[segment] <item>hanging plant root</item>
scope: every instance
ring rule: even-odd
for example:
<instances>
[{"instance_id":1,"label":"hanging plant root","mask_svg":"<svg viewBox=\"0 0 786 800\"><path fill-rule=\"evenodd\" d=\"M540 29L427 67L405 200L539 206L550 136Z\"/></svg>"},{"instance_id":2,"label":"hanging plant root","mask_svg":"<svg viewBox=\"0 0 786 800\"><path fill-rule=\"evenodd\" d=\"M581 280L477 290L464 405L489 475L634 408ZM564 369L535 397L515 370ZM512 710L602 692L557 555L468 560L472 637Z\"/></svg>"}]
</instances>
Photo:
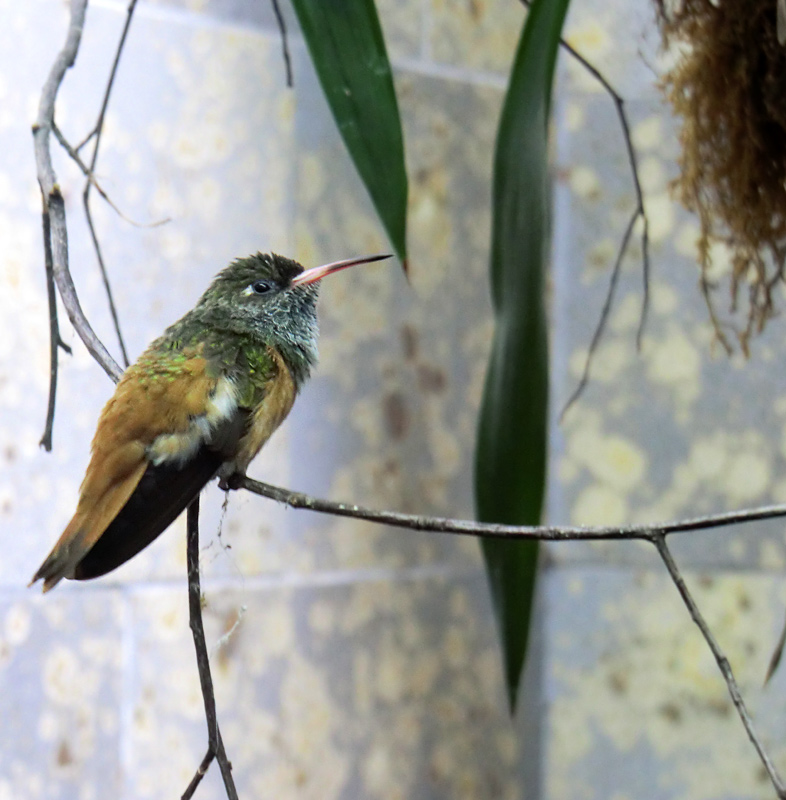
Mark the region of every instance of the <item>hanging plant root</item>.
<instances>
[{"instance_id":1,"label":"hanging plant root","mask_svg":"<svg viewBox=\"0 0 786 800\"><path fill-rule=\"evenodd\" d=\"M701 284L718 341L731 353L732 346L727 334L732 330L746 355L751 337L761 332L775 312L774 291L783 280L786 254L786 48L778 42L776 30L776 2L768 0L692 0L655 0L665 47L678 44L682 51L674 66L663 78L663 89L681 122L681 173L674 186L679 201L700 218L698 253L702 274ZM743 321L726 325L715 311L715 295L720 285L711 272L714 245L725 244L731 257L729 312Z\"/></svg>"}]
</instances>

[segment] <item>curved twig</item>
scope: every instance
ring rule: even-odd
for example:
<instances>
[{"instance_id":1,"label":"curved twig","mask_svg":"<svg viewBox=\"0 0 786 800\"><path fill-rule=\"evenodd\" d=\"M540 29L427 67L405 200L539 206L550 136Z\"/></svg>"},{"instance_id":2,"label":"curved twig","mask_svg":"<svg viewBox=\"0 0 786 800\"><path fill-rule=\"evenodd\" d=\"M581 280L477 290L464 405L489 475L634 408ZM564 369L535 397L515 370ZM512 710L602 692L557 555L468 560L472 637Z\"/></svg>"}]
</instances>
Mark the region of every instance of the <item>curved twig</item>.
<instances>
[{"instance_id":1,"label":"curved twig","mask_svg":"<svg viewBox=\"0 0 786 800\"><path fill-rule=\"evenodd\" d=\"M559 420L562 422L567 412L580 397L589 381L591 364L596 350L599 345L611 310L619 277L621 273L622 261L628 245L635 224L639 216L639 212L637 208L633 213L623 236L611 274L609 285L599 321L596 327L589 347L582 374L578 384L560 412Z\"/></svg>"},{"instance_id":2,"label":"curved twig","mask_svg":"<svg viewBox=\"0 0 786 800\"><path fill-rule=\"evenodd\" d=\"M126 18L115 55L108 82L105 91L99 115L93 128L76 148L78 153L91 139L96 138L96 143L91 161L90 168L91 174L95 167L100 139L102 134L107 107L127 35L130 26L137 0L130 0L126 13Z\"/></svg>"},{"instance_id":3,"label":"curved twig","mask_svg":"<svg viewBox=\"0 0 786 800\"><path fill-rule=\"evenodd\" d=\"M43 214L49 218L49 242L52 258L52 274L71 322L92 356L113 379L118 379L122 371L95 333L83 312L69 271L66 217L64 201L56 179L50 152L50 136L53 125L56 98L66 72L74 63L79 47L84 24L87 0L71 0L71 16L65 44L57 56L43 87L36 121L33 127L34 147L38 181L42 192Z\"/></svg>"},{"instance_id":4,"label":"curved twig","mask_svg":"<svg viewBox=\"0 0 786 800\"><path fill-rule=\"evenodd\" d=\"M76 148L77 152L95 136L94 146L89 166L89 171L83 192L83 206L93 244L95 250L114 327L125 367L130 364L119 321L109 278L99 242L95 229L90 204L90 190L93 182L91 179L95 171L108 103L137 0L130 0L127 10L126 18L116 51L96 125L86 139Z\"/></svg>"},{"instance_id":5,"label":"curved twig","mask_svg":"<svg viewBox=\"0 0 786 800\"><path fill-rule=\"evenodd\" d=\"M286 84L288 88L292 88L293 84L293 75L291 61L288 44L286 24L280 8L278 0L271 0L273 9L280 32L282 44L282 52L285 66L286 80Z\"/></svg>"},{"instance_id":6,"label":"curved twig","mask_svg":"<svg viewBox=\"0 0 786 800\"><path fill-rule=\"evenodd\" d=\"M638 171L638 162L625 109L625 101L609 82L602 73L565 41L561 41L561 45L599 82L611 97L616 109L625 142L636 198L636 216L641 217L643 225L642 234L642 268L643 288L642 307L639 327L637 333L637 346L640 348L649 308L649 284L650 270L649 247L649 230L648 219L644 204L644 198Z\"/></svg>"},{"instance_id":7,"label":"curved twig","mask_svg":"<svg viewBox=\"0 0 786 800\"><path fill-rule=\"evenodd\" d=\"M649 251L649 225L644 203L644 196L639 177L638 162L625 109L625 101L601 72L568 43L564 39L560 39L560 45L592 75L603 87L612 99L618 116L624 139L636 197L636 205L621 243L612 273L608 293L589 348L582 376L579 383L560 413L560 421L583 392L589 380L592 359L603 334L611 309L615 289L623 257L636 222L640 217L642 221L642 305L636 339L637 347L640 352L649 309L650 260ZM522 0L528 8L531 0Z\"/></svg>"}]
</instances>

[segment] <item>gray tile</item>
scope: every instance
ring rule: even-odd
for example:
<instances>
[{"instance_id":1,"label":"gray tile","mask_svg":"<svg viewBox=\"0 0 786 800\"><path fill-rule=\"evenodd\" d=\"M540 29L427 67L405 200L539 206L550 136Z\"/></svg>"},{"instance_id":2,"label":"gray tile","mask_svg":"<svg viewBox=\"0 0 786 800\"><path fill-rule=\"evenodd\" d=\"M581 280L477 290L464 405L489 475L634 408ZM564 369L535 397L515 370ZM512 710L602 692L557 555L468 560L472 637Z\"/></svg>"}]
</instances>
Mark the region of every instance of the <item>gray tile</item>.
<instances>
[{"instance_id":1,"label":"gray tile","mask_svg":"<svg viewBox=\"0 0 786 800\"><path fill-rule=\"evenodd\" d=\"M422 579L400 575L397 579L340 585L244 588L206 592L205 618L211 647L224 635L226 644L212 656L222 734L234 767L240 794L332 798L378 797L433 798L450 796L521 797L516 778L526 751L507 715L497 648L483 576ZM201 756L205 737L198 685L189 636L183 592L151 589L135 593L135 641L134 720L132 732L131 796L168 798L182 789Z\"/></svg>"},{"instance_id":2,"label":"gray tile","mask_svg":"<svg viewBox=\"0 0 786 800\"><path fill-rule=\"evenodd\" d=\"M273 4L270 0L143 0L139 5L139 15L159 11L172 11L196 18L201 18L202 23L207 25L228 24L263 28L278 31L278 23ZM297 29L295 15L290 3L280 0L278 6L289 32Z\"/></svg>"},{"instance_id":3,"label":"gray tile","mask_svg":"<svg viewBox=\"0 0 786 800\"><path fill-rule=\"evenodd\" d=\"M0 592L0 716L4 721L0 735L0 795L18 800L78 800L120 795L122 782L120 744L122 735L123 605L122 599L100 592L63 592L56 600L19 592Z\"/></svg>"},{"instance_id":4,"label":"gray tile","mask_svg":"<svg viewBox=\"0 0 786 800\"><path fill-rule=\"evenodd\" d=\"M548 727L543 765L545 799L650 797L664 799L691 797L736 798L771 798L773 790L744 731L714 660L666 572L597 567L570 567L548 571L543 584L547 614L543 688ZM778 578L725 573L709 576L688 572L685 577L698 605L726 653L757 726L777 764L782 758L782 670L765 689L761 682L783 617L783 586Z\"/></svg>"},{"instance_id":5,"label":"gray tile","mask_svg":"<svg viewBox=\"0 0 786 800\"><path fill-rule=\"evenodd\" d=\"M144 0L138 5L140 15L172 12L199 20L203 24L225 24L254 27L278 35L279 24L272 0ZM390 58L415 57L420 53L422 45L423 8L426 0L380 0L377 9ZM297 16L290 0L279 0L278 5L287 33L288 42L292 43L301 36ZM297 69L294 74L296 84L299 78Z\"/></svg>"},{"instance_id":6,"label":"gray tile","mask_svg":"<svg viewBox=\"0 0 786 800\"><path fill-rule=\"evenodd\" d=\"M522 3L497 3L480 0L469 2L462 0L431 0L431 22L428 46L434 62L480 71L508 72L519 37L526 11Z\"/></svg>"}]
</instances>

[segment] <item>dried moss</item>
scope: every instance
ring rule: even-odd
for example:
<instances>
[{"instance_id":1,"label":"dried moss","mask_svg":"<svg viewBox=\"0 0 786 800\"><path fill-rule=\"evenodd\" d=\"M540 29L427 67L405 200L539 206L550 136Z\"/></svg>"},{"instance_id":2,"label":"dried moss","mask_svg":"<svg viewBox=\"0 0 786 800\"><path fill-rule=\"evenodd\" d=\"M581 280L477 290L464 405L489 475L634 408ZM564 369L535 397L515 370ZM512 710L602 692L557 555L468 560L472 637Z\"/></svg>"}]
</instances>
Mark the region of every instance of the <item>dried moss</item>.
<instances>
[{"instance_id":1,"label":"dried moss","mask_svg":"<svg viewBox=\"0 0 786 800\"><path fill-rule=\"evenodd\" d=\"M772 0L684 0L678 3L656 0L665 44L681 44L683 51L673 69L665 76L664 87L677 115L683 119L681 134L681 175L675 184L680 201L699 216L701 227L699 253L705 293L718 336L727 348L731 347L713 307L713 286L708 277L713 242L724 242L732 253L731 312L738 310L738 296L747 292L747 309L741 308L745 322L735 330L746 353L751 334L761 331L774 312L773 291L783 278L786 235L786 50L778 41L776 31L776 3Z\"/></svg>"}]
</instances>

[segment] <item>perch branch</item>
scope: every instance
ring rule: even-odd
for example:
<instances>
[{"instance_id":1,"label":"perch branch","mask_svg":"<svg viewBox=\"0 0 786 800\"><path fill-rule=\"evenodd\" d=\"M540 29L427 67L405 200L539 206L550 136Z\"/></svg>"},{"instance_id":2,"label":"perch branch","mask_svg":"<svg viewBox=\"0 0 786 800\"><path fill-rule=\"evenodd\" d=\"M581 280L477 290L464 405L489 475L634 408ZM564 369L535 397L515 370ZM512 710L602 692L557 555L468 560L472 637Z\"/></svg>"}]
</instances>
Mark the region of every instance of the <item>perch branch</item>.
<instances>
[{"instance_id":1,"label":"perch branch","mask_svg":"<svg viewBox=\"0 0 786 800\"><path fill-rule=\"evenodd\" d=\"M786 504L705 516L686 520L649 525L639 525L617 528L606 527L518 526L480 523L471 521L370 510L356 505L325 500L242 477L231 488L241 488L286 504L291 507L364 520L424 532L447 533L487 538L520 538L552 541L638 539L651 542L657 549L692 618L699 628L712 652L745 729L779 797L786 800L786 790L776 769L756 731L727 658L715 639L688 589L666 543L666 534L710 529L786 516Z\"/></svg>"},{"instance_id":2,"label":"perch branch","mask_svg":"<svg viewBox=\"0 0 786 800\"><path fill-rule=\"evenodd\" d=\"M235 483L230 484L229 488L243 488L255 494L275 500L294 508L363 520L417 531L466 535L482 538L511 538L534 539L546 541L592 540L641 540L655 543L658 538L668 534L711 529L786 516L786 504L767 506L661 523L624 526L520 526L484 523L473 521L369 509L358 505L327 500L264 483L247 477L242 477Z\"/></svg>"}]
</instances>

